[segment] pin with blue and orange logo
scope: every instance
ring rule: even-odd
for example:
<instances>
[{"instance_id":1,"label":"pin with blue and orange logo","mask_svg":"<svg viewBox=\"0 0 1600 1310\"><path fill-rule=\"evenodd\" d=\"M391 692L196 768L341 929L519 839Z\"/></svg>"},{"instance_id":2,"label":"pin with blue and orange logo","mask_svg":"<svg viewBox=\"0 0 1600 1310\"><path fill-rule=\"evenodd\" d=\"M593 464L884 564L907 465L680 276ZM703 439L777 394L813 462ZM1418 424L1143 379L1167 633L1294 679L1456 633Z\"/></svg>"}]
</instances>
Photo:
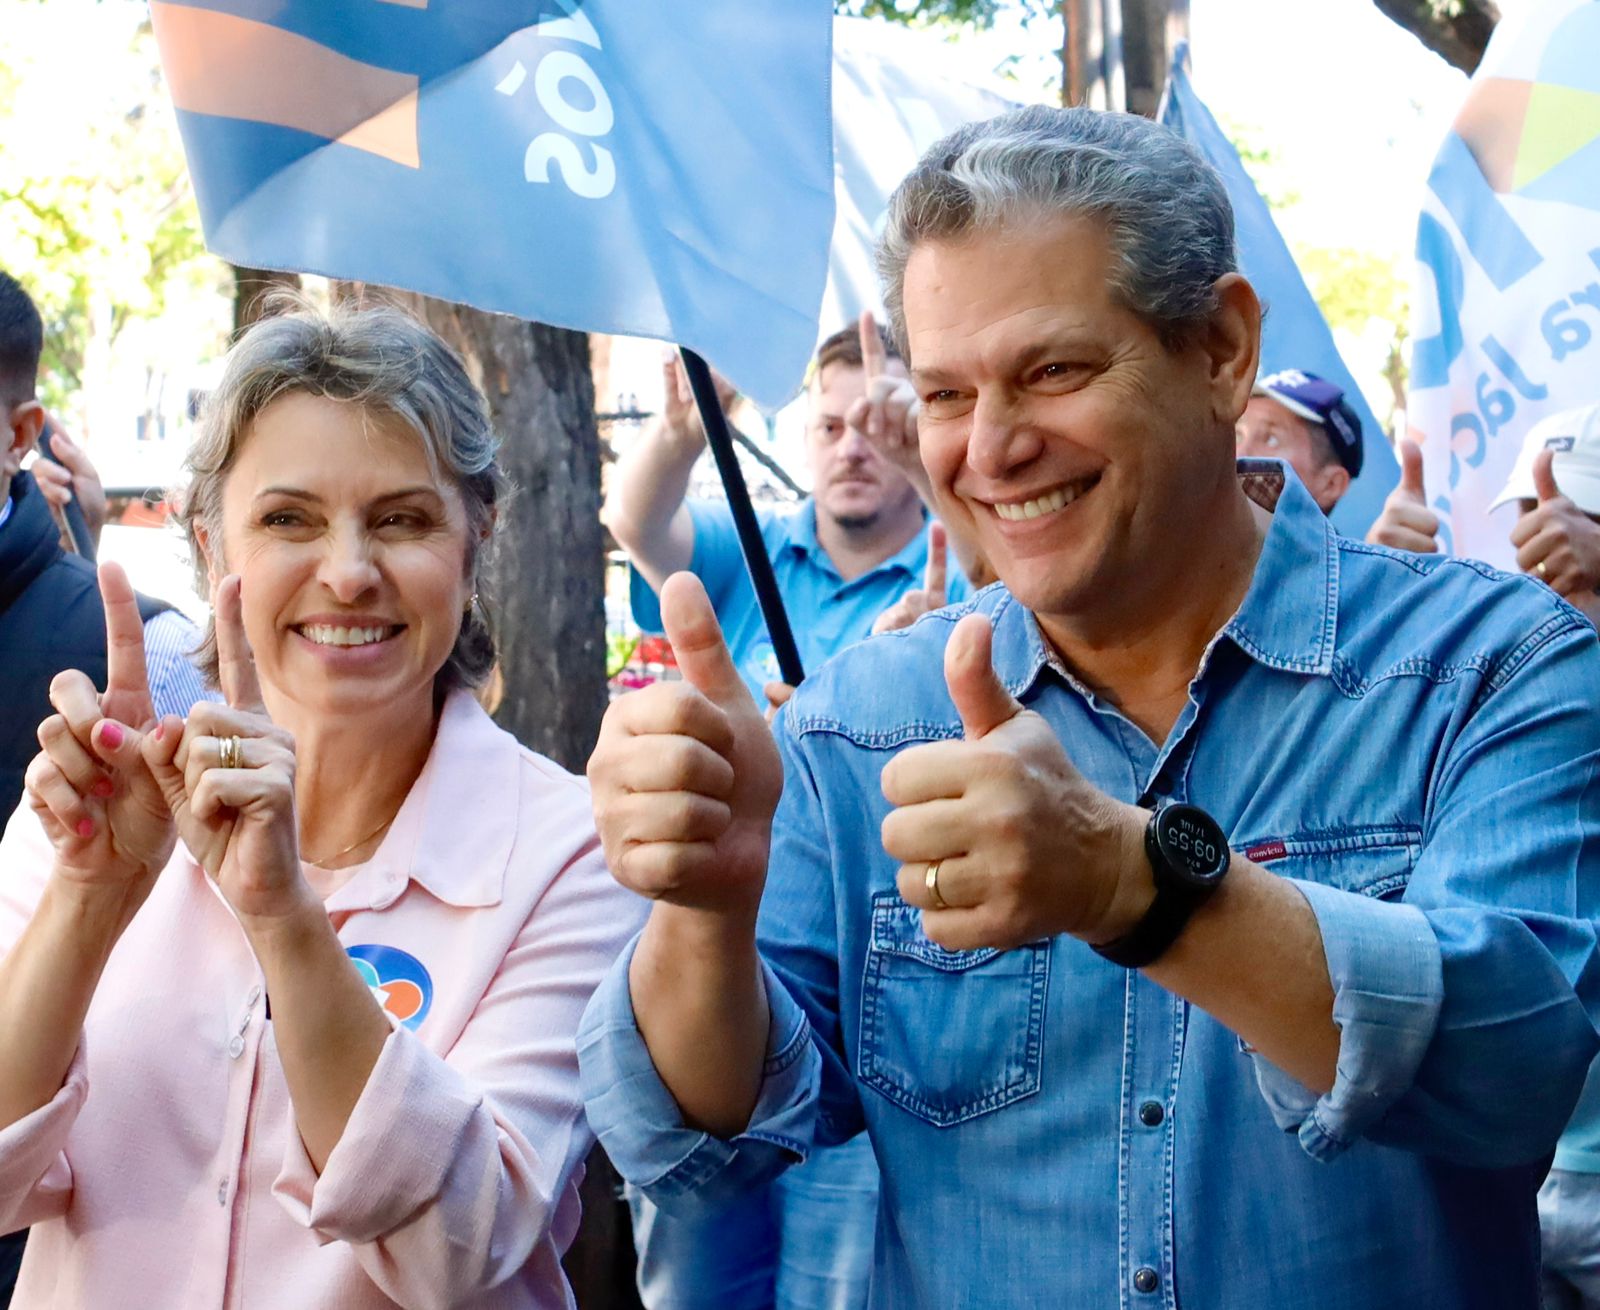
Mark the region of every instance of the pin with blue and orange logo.
<instances>
[{"instance_id":1,"label":"pin with blue and orange logo","mask_svg":"<svg viewBox=\"0 0 1600 1310\"><path fill-rule=\"evenodd\" d=\"M433 986L430 976L419 960L405 951L385 945L363 944L347 947L347 953L385 1011L399 1020L407 1028L414 1031L419 1028L430 1010L433 997Z\"/></svg>"}]
</instances>

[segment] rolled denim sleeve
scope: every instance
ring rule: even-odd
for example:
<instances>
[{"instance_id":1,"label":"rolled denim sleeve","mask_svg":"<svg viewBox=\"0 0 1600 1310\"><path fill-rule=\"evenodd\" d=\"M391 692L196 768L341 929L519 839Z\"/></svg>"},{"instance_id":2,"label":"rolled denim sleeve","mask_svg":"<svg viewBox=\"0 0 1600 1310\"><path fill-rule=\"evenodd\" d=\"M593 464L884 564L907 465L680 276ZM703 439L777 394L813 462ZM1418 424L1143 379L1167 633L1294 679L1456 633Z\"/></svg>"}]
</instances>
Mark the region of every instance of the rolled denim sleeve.
<instances>
[{"instance_id":1,"label":"rolled denim sleeve","mask_svg":"<svg viewBox=\"0 0 1600 1310\"><path fill-rule=\"evenodd\" d=\"M672 1096L657 1073L635 1019L629 987L629 970L638 938L633 939L590 1001L579 1030L578 1049L583 1091L591 1127L619 1172L666 1212L719 1209L741 1193L768 1182L791 1164L804 1162L811 1148L819 1094L820 1062L805 1015L769 967L762 965L771 1018L761 1089L747 1129L728 1141L687 1126Z\"/></svg>"},{"instance_id":2,"label":"rolled denim sleeve","mask_svg":"<svg viewBox=\"0 0 1600 1310\"><path fill-rule=\"evenodd\" d=\"M1484 687L1441 746L1429 788L1422 847L1400 903L1318 885L1298 883L1317 916L1334 991L1340 1046L1335 1087L1319 1099L1256 1056L1258 1082L1280 1125L1296 1130L1309 1154L1326 1160L1360 1137L1477 1168L1507 1168L1548 1157L1574 1108L1600 1041L1600 962L1595 933L1600 904L1600 659L1594 631L1574 615L1535 631L1484 678Z\"/></svg>"},{"instance_id":3,"label":"rolled denim sleeve","mask_svg":"<svg viewBox=\"0 0 1600 1310\"><path fill-rule=\"evenodd\" d=\"M1412 1085L1434 1032L1443 998L1441 950L1424 914L1411 906L1389 904L1316 883L1296 880L1294 885L1305 896L1318 922L1335 999L1333 1017L1341 1038L1334 1087L1320 1098L1258 1054L1253 1052L1257 1082L1280 1128L1297 1133L1302 1146L1314 1159L1330 1160L1363 1134Z\"/></svg>"}]
</instances>

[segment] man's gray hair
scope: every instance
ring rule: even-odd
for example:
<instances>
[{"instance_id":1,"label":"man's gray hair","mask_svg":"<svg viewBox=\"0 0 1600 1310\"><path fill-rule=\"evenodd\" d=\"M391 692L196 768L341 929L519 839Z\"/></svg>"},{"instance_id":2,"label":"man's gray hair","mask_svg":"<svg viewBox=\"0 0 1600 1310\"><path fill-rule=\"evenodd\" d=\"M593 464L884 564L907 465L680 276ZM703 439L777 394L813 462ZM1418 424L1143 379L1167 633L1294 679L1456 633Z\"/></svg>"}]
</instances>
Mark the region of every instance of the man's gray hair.
<instances>
[{"instance_id":1,"label":"man's gray hair","mask_svg":"<svg viewBox=\"0 0 1600 1310\"><path fill-rule=\"evenodd\" d=\"M895 192L877 252L893 334L909 360L904 308L904 280L908 261L919 243L958 240L1021 223L1062 216L1082 216L1104 223L1113 247L1112 294L1155 329L1168 349L1176 348L1217 309L1216 280L1236 269L1233 211L1219 174L1173 131L1134 115L1034 105L958 129L933 146Z\"/></svg>"},{"instance_id":2,"label":"man's gray hair","mask_svg":"<svg viewBox=\"0 0 1600 1310\"><path fill-rule=\"evenodd\" d=\"M483 685L495 665L495 648L487 617L489 545L508 484L496 460L498 447L484 398L454 351L421 322L395 307L336 308L326 315L292 294L275 296L268 310L288 310L260 320L246 331L228 354L219 386L206 398L199 431L185 461L190 483L179 496L177 516L189 539L200 594L209 595L208 573L197 530L203 525L215 550L222 541L223 488L253 421L273 402L286 394L301 393L352 403L373 415L398 419L417 434L433 471L461 492L468 524L468 573L475 594L448 660L435 679L438 692ZM209 623L196 661L214 686L219 675L214 623Z\"/></svg>"}]
</instances>

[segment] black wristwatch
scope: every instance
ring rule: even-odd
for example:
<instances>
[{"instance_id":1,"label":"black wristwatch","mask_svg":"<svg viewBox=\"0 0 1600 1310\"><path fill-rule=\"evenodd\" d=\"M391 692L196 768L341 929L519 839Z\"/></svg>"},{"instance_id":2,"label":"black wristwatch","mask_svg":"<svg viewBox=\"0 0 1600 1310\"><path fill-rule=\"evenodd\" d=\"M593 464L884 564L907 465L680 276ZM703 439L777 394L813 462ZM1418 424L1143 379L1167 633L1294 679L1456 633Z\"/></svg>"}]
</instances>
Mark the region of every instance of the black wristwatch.
<instances>
[{"instance_id":1,"label":"black wristwatch","mask_svg":"<svg viewBox=\"0 0 1600 1310\"><path fill-rule=\"evenodd\" d=\"M1156 896L1144 917L1130 931L1113 941L1092 947L1102 957L1127 968L1142 968L1158 960L1178 937L1193 913L1215 893L1229 869L1231 854L1224 831L1208 814L1194 806L1169 802L1156 809L1145 830L1144 846L1153 874Z\"/></svg>"}]
</instances>

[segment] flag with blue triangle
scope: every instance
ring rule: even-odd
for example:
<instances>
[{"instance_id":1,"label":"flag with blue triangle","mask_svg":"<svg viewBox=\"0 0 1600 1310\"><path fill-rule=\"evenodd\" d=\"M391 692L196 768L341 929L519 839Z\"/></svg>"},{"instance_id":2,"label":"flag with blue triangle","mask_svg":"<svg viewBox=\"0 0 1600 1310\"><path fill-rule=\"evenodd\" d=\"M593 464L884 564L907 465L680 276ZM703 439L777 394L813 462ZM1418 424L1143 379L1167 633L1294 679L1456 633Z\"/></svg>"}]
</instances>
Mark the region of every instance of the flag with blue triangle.
<instances>
[{"instance_id":1,"label":"flag with blue triangle","mask_svg":"<svg viewBox=\"0 0 1600 1310\"><path fill-rule=\"evenodd\" d=\"M208 246L230 262L389 285L564 327L661 338L695 348L759 403L775 408L799 390L814 343L834 214L829 76L833 9L829 0L326 0L151 0L151 14L197 193Z\"/></svg>"}]
</instances>

